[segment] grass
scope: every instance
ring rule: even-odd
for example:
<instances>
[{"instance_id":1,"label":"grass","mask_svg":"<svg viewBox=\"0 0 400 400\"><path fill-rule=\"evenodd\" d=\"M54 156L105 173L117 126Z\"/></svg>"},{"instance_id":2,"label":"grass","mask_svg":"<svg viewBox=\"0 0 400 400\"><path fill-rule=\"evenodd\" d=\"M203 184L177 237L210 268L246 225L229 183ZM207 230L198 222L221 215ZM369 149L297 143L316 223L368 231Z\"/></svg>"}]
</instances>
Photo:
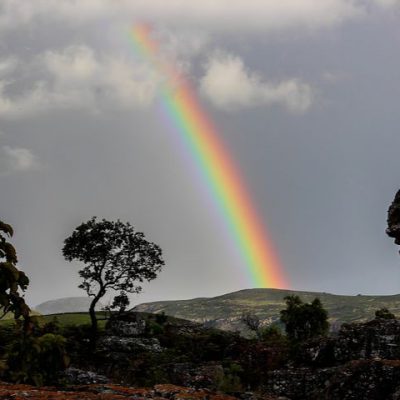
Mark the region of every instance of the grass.
<instances>
[{"instance_id":1,"label":"grass","mask_svg":"<svg viewBox=\"0 0 400 400\"><path fill-rule=\"evenodd\" d=\"M37 315L40 322L44 324L56 320L59 324L62 329L63 328L69 326L73 326L90 325L91 324L89 313L81 312L76 313L67 313L44 315ZM106 321L102 318L106 317L104 312L98 312L96 313L98 320L99 318L98 324L100 329L105 328ZM10 326L14 324L14 320L10 318L0 320L0 326Z\"/></svg>"}]
</instances>

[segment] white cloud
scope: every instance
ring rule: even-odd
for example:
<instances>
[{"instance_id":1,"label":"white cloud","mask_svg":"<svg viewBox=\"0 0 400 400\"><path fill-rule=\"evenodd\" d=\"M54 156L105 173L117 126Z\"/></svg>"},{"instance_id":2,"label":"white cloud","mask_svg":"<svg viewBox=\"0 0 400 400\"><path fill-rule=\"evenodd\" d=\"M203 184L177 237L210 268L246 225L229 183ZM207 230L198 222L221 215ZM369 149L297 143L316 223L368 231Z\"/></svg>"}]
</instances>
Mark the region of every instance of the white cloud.
<instances>
[{"instance_id":1,"label":"white cloud","mask_svg":"<svg viewBox=\"0 0 400 400\"><path fill-rule=\"evenodd\" d=\"M37 79L32 77L36 74L28 72L28 76L32 80L29 86L13 95L13 82L9 82L5 76L0 82L0 117L16 118L59 109L86 109L94 112L101 111L102 107L113 108L127 108L147 105L153 101L158 85L158 77L151 73L144 64L134 63L122 56L104 55L96 54L94 50L86 46L70 46L59 51L48 51L40 55L25 66L28 71L36 69L40 70L44 77Z\"/></svg>"},{"instance_id":2,"label":"white cloud","mask_svg":"<svg viewBox=\"0 0 400 400\"><path fill-rule=\"evenodd\" d=\"M236 109L257 106L280 105L284 107L289 111L295 113L302 113L308 110L312 105L314 93L311 86L297 79L290 79L277 83L266 82L260 75L251 72L247 70L243 62L239 57L223 53L218 53L211 57L206 67L206 73L200 83L200 90L205 97L217 107L226 110L234 110Z\"/></svg>"},{"instance_id":3,"label":"white cloud","mask_svg":"<svg viewBox=\"0 0 400 400\"><path fill-rule=\"evenodd\" d=\"M38 168L38 163L36 158L30 150L25 148L12 147L8 146L2 146L0 149L0 175L7 175L14 172L22 172L32 170Z\"/></svg>"},{"instance_id":4,"label":"white cloud","mask_svg":"<svg viewBox=\"0 0 400 400\"><path fill-rule=\"evenodd\" d=\"M116 20L131 23L135 21L148 21L158 24L169 24L173 26L207 28L215 30L248 30L267 31L299 27L309 29L331 26L364 14L368 5L372 2L391 4L394 0L276 0L205 0L199 1L177 0L66 0L2 0L0 19L0 29L18 29L32 22L37 23L45 23L49 21L60 21L75 25L95 22Z\"/></svg>"}]
</instances>

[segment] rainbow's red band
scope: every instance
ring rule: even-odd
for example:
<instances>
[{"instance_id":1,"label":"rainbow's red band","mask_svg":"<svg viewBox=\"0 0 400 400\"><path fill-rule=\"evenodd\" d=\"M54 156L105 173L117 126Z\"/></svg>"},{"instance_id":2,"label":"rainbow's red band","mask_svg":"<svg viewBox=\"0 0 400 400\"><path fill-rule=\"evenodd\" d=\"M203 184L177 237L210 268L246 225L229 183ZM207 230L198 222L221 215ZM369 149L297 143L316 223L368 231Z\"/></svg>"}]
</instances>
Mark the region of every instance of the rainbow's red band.
<instances>
[{"instance_id":1,"label":"rainbow's red band","mask_svg":"<svg viewBox=\"0 0 400 400\"><path fill-rule=\"evenodd\" d=\"M162 93L164 105L170 117L188 145L188 149L206 181L213 195L213 199L223 216L229 231L246 264L251 276L252 284L258 287L275 287L284 288L288 286L280 263L265 229L254 207L238 170L235 166L211 120L202 109L193 90L188 82L174 67L159 59L159 44L152 38L150 28L146 25L140 24L134 26L131 32L131 37L136 48L163 76L168 81Z\"/></svg>"}]
</instances>

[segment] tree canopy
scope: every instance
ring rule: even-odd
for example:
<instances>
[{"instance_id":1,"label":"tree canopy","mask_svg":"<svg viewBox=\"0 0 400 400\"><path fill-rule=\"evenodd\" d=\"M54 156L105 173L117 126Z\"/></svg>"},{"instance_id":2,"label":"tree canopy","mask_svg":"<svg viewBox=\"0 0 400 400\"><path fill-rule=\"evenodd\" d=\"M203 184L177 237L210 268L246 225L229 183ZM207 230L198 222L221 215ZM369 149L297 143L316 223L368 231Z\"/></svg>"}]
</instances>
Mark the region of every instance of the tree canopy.
<instances>
[{"instance_id":1,"label":"tree canopy","mask_svg":"<svg viewBox=\"0 0 400 400\"><path fill-rule=\"evenodd\" d=\"M12 237L14 232L10 225L0 221L0 305L3 316L10 312L14 314L15 320L22 316L25 320L29 319L30 310L21 294L26 290L29 284L29 280L25 273L19 270L16 265L18 261L15 248L8 240L8 239Z\"/></svg>"},{"instance_id":2,"label":"tree canopy","mask_svg":"<svg viewBox=\"0 0 400 400\"><path fill-rule=\"evenodd\" d=\"M327 311L324 309L320 300L316 298L310 303L305 303L297 296L293 295L285 297L286 305L286 309L281 311L281 320L285 325L286 333L289 339L295 342L300 342L309 339L313 337L327 334L329 327Z\"/></svg>"},{"instance_id":3,"label":"tree canopy","mask_svg":"<svg viewBox=\"0 0 400 400\"><path fill-rule=\"evenodd\" d=\"M78 286L86 291L89 296L93 298L89 310L91 318L93 331L97 332L97 320L95 312L96 303L110 290L119 292L114 302L120 304L122 299L126 308L126 293L139 293L142 288L139 283L154 280L164 264L161 247L145 239L144 233L136 232L132 225L128 222L102 220L98 221L95 216L89 220L79 225L65 241L62 252L67 261L77 260L85 265L78 273L84 281Z\"/></svg>"}]
</instances>

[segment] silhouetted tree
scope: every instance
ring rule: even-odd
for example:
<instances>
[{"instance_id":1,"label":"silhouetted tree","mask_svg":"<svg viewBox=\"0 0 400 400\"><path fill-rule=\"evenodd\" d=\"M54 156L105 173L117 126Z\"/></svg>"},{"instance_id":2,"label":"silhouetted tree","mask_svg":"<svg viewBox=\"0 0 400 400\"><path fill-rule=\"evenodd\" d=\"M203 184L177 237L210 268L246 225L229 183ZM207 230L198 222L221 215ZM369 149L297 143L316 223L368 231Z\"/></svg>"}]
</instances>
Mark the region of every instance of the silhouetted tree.
<instances>
[{"instance_id":1,"label":"silhouetted tree","mask_svg":"<svg viewBox=\"0 0 400 400\"><path fill-rule=\"evenodd\" d=\"M93 337L97 335L97 321L95 309L98 302L109 290L123 292L117 298L117 304L127 300L126 293L139 293L142 288L138 283L154 280L164 264L160 247L153 243L146 240L143 233L135 231L131 224L118 221L110 221L104 220L98 221L94 217L76 228L70 237L65 240L62 252L67 261L77 260L86 265L79 271L79 275L84 279L79 287L85 290L92 299L89 310L91 320Z\"/></svg>"},{"instance_id":2,"label":"silhouetted tree","mask_svg":"<svg viewBox=\"0 0 400 400\"><path fill-rule=\"evenodd\" d=\"M390 237L394 238L395 244L400 245L400 189L396 194L394 199L388 210L387 225L386 233Z\"/></svg>"},{"instance_id":3,"label":"silhouetted tree","mask_svg":"<svg viewBox=\"0 0 400 400\"><path fill-rule=\"evenodd\" d=\"M29 280L25 273L19 270L16 265L18 261L15 248L7 239L13 236L13 230L11 226L1 221L0 222L0 305L2 313L1 318L10 312L14 314L14 318L17 319L22 316L27 324L28 323L30 310L20 292L20 291L24 292L29 284Z\"/></svg>"},{"instance_id":4,"label":"silhouetted tree","mask_svg":"<svg viewBox=\"0 0 400 400\"><path fill-rule=\"evenodd\" d=\"M113 302L110 307L111 310L117 310L119 314L125 312L130 303L129 299L126 293L125 292L121 292L120 294L114 297Z\"/></svg>"},{"instance_id":5,"label":"silhouetted tree","mask_svg":"<svg viewBox=\"0 0 400 400\"><path fill-rule=\"evenodd\" d=\"M298 296L292 295L284 298L286 302L286 309L281 311L281 321L285 324L285 328L288 338L294 342L301 342L316 336L325 335L328 333L329 327L327 311L323 308L322 304L318 298L316 298L310 303L303 303L301 299Z\"/></svg>"}]
</instances>

